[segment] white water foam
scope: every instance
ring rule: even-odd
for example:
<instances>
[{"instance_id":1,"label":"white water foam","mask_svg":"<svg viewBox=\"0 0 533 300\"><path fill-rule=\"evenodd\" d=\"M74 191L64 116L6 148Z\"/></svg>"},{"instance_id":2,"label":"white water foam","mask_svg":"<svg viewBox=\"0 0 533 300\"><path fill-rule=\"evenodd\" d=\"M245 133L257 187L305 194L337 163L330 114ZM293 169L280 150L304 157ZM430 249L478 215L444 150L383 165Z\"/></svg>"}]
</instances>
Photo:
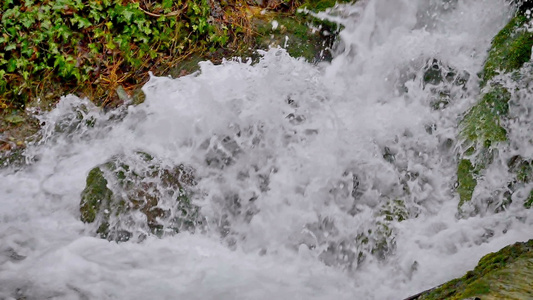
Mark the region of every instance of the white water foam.
<instances>
[{"instance_id":1,"label":"white water foam","mask_svg":"<svg viewBox=\"0 0 533 300\"><path fill-rule=\"evenodd\" d=\"M455 180L457 122L479 94L477 74L481 69L491 39L506 22L512 12L503 0L414 1L362 0L352 6L341 6L329 14L346 27L341 33L342 42L333 62L315 66L291 57L282 49L270 49L257 64L229 61L217 66L204 62L199 73L176 79L154 77L143 87L148 99L141 105L105 114L86 100L71 96L64 97L56 109L40 117L44 124L42 141L26 149L27 165L0 170L0 299L360 299L400 299L458 276L475 266L481 256L513 242L529 239L533 223L532 214L517 203L505 211L459 219L457 212L458 197L453 189ZM79 199L89 170L117 155L131 155L137 151L146 151L168 166L183 164L194 167L197 183L193 200L207 221L203 230L159 238L150 236L141 242L114 243L94 237L95 225L80 222ZM454 83L465 77L457 84L422 79L433 66L455 72ZM385 213L399 203L403 219ZM433 108L444 90L448 96L438 109Z\"/></svg>"}]
</instances>

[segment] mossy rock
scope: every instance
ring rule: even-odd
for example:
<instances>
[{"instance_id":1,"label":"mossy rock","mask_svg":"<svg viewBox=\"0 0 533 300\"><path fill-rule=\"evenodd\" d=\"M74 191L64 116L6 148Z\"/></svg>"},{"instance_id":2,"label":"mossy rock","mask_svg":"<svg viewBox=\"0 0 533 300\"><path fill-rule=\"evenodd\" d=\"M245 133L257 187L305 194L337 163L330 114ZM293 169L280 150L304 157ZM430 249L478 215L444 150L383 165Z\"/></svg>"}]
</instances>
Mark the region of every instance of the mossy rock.
<instances>
[{"instance_id":1,"label":"mossy rock","mask_svg":"<svg viewBox=\"0 0 533 300\"><path fill-rule=\"evenodd\" d=\"M292 57L301 57L312 63L332 59L331 53L331 49L334 45L336 35L341 28L337 24L323 20L320 20L304 13L292 15L286 15L275 13L267 13L263 14L257 14L253 21L253 27L256 32L255 37L256 48L261 49L267 49L271 47L280 47L285 48Z\"/></svg>"},{"instance_id":2,"label":"mossy rock","mask_svg":"<svg viewBox=\"0 0 533 300\"><path fill-rule=\"evenodd\" d=\"M481 259L475 269L466 273L463 277L452 280L436 288L415 296L408 298L414 300L455 299L478 298L483 300L488 299L533 299L533 262L533 239L527 242L517 243L506 247L497 252L488 254Z\"/></svg>"},{"instance_id":3,"label":"mossy rock","mask_svg":"<svg viewBox=\"0 0 533 300\"><path fill-rule=\"evenodd\" d=\"M509 109L509 102L511 98L511 91L492 80L496 75L514 72L531 59L531 48L533 44L533 34L526 29L524 25L529 19L520 11L494 38L485 63L482 75L481 87L487 86L486 91L481 97L480 101L469 110L460 122L459 127L460 131L459 135L462 142L463 151L460 155L457 171L458 192L460 197L459 208L465 203L470 201L477 183L476 177L488 166L492 163L494 154L493 150L498 143L507 142L507 130L502 126L503 120L507 117ZM518 178L523 175L518 174Z\"/></svg>"},{"instance_id":4,"label":"mossy rock","mask_svg":"<svg viewBox=\"0 0 533 300\"><path fill-rule=\"evenodd\" d=\"M477 184L476 175L476 171L470 160L466 159L461 159L458 166L457 175L457 180L458 184L457 191L460 197L459 208L466 202L471 200L474 190Z\"/></svg>"},{"instance_id":5,"label":"mossy rock","mask_svg":"<svg viewBox=\"0 0 533 300\"><path fill-rule=\"evenodd\" d=\"M533 45L533 33L524 28L524 24L528 22L529 18L520 12L494 37L490 51L483 70L482 85L484 85L495 76L499 73L507 73L519 69L522 65L530 60L531 56L531 49Z\"/></svg>"},{"instance_id":6,"label":"mossy rock","mask_svg":"<svg viewBox=\"0 0 533 300\"><path fill-rule=\"evenodd\" d=\"M144 152L137 152L131 156L116 156L107 162L92 169L87 176L86 186L81 195L80 209L81 220L86 223L94 223L97 229L96 234L105 239L117 241L126 241L130 239L142 240L147 234L153 234L157 236L176 233L183 230L194 230L202 221L197 207L191 204L189 196L191 187L195 184L192 170L182 165L171 167L164 166L150 155Z\"/></svg>"},{"instance_id":7,"label":"mossy rock","mask_svg":"<svg viewBox=\"0 0 533 300\"><path fill-rule=\"evenodd\" d=\"M461 137L468 141L481 144L479 146L487 148L498 142L502 142L507 140L506 131L501 125L500 117L508 114L508 105L511 95L505 88L497 86L493 88L482 97L481 101L477 104L468 112L460 123L461 131Z\"/></svg>"}]
</instances>

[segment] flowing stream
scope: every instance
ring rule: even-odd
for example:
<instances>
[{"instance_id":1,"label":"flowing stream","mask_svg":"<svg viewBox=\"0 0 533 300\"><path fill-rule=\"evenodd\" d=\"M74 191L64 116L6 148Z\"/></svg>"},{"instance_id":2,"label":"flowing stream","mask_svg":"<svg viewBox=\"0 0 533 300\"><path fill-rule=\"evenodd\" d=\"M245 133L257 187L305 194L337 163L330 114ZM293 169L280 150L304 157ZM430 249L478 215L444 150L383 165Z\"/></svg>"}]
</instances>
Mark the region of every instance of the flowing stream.
<instances>
[{"instance_id":1,"label":"flowing stream","mask_svg":"<svg viewBox=\"0 0 533 300\"><path fill-rule=\"evenodd\" d=\"M66 95L52 112L37 115L43 124L42 139L26 149L26 164L0 169L0 299L401 299L464 274L484 255L508 244L532 238L533 216L518 203L500 212L483 211L461 218L457 208L459 198L455 190L458 143L458 121L479 96L479 74L492 38L506 23L514 11L504 0L362 0L351 6L339 6L326 16L344 25L333 62L313 65L291 57L282 49L270 49L257 64L232 60L216 66L204 61L198 73L176 79L152 77L143 89L147 97L145 103L105 113L92 105L88 100ZM137 151L149 152L164 165L185 165L194 169L196 183L192 200L204 218L202 228L158 237L151 235L141 239L118 243L95 237L96 225L80 222L80 197L90 170L117 155L128 157ZM531 150L526 138L517 135L516 142ZM508 170L490 170L495 181Z\"/></svg>"}]
</instances>

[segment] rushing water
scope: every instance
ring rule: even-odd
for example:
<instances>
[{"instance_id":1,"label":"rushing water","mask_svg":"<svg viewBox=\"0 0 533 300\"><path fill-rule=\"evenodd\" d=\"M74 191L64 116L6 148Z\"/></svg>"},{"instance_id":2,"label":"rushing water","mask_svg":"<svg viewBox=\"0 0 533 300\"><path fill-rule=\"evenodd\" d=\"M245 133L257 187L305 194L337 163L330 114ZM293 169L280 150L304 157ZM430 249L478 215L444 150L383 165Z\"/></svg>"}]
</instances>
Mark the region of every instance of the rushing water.
<instances>
[{"instance_id":1,"label":"rushing water","mask_svg":"<svg viewBox=\"0 0 533 300\"><path fill-rule=\"evenodd\" d=\"M458 217L458 196L454 191L457 150L457 121L479 96L478 77L491 40L513 12L503 0L360 0L356 5L339 7L328 17L345 25L334 61L316 66L290 57L283 49L271 49L257 64L229 61L217 66L204 62L199 73L177 79L152 77L143 89L147 96L145 104L105 114L85 100L66 95L54 111L39 116L44 124L41 141L27 148L25 166L0 170L0 299L400 299L458 276L474 266L481 256L513 242L531 238L533 216L518 203L501 212L481 211L469 217ZM95 238L95 225L80 222L79 202L88 171L116 155L131 156L137 151L147 151L165 165L187 165L195 170L195 202L205 220L202 230L121 243ZM527 123L514 133L514 145L528 155ZM487 184L507 175L506 170L493 168ZM431 72L438 69L452 77L445 80ZM398 208L402 213L386 214Z\"/></svg>"}]
</instances>

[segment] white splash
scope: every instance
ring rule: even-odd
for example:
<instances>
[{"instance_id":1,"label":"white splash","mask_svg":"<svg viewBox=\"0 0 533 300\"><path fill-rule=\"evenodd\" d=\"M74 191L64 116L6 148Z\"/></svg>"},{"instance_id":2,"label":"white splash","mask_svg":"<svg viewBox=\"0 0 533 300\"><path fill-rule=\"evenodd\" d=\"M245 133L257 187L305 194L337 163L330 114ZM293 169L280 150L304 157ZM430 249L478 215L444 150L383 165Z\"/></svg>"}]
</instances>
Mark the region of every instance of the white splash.
<instances>
[{"instance_id":1,"label":"white splash","mask_svg":"<svg viewBox=\"0 0 533 300\"><path fill-rule=\"evenodd\" d=\"M504 212L462 219L456 218L458 197L454 192L456 157L454 142L460 117L475 101L479 92L476 74L480 71L491 39L506 22L511 12L503 0L467 1L360 0L355 6L340 6L328 16L345 26L335 60L315 66L291 57L282 49L271 49L256 65L229 60L218 66L203 62L199 73L177 79L152 77L145 87L146 103L106 115L86 100L65 96L55 110L41 117L44 123L42 142L27 148L28 165L0 170L0 299L63 299L400 299L460 275L475 265L481 256L516 241L529 239L533 224L532 214L516 205ZM88 171L118 154L128 155L140 150L148 152L169 165L185 164L195 169L198 182L194 202L208 221L204 230L195 234L183 233L159 239L152 236L140 243L127 242L119 244L93 237L94 225L80 222L79 204ZM423 78L432 67L454 73L452 82L424 82ZM405 220L389 219L384 211L392 209L400 201ZM437 96L442 90L449 94L445 101Z\"/></svg>"}]
</instances>

